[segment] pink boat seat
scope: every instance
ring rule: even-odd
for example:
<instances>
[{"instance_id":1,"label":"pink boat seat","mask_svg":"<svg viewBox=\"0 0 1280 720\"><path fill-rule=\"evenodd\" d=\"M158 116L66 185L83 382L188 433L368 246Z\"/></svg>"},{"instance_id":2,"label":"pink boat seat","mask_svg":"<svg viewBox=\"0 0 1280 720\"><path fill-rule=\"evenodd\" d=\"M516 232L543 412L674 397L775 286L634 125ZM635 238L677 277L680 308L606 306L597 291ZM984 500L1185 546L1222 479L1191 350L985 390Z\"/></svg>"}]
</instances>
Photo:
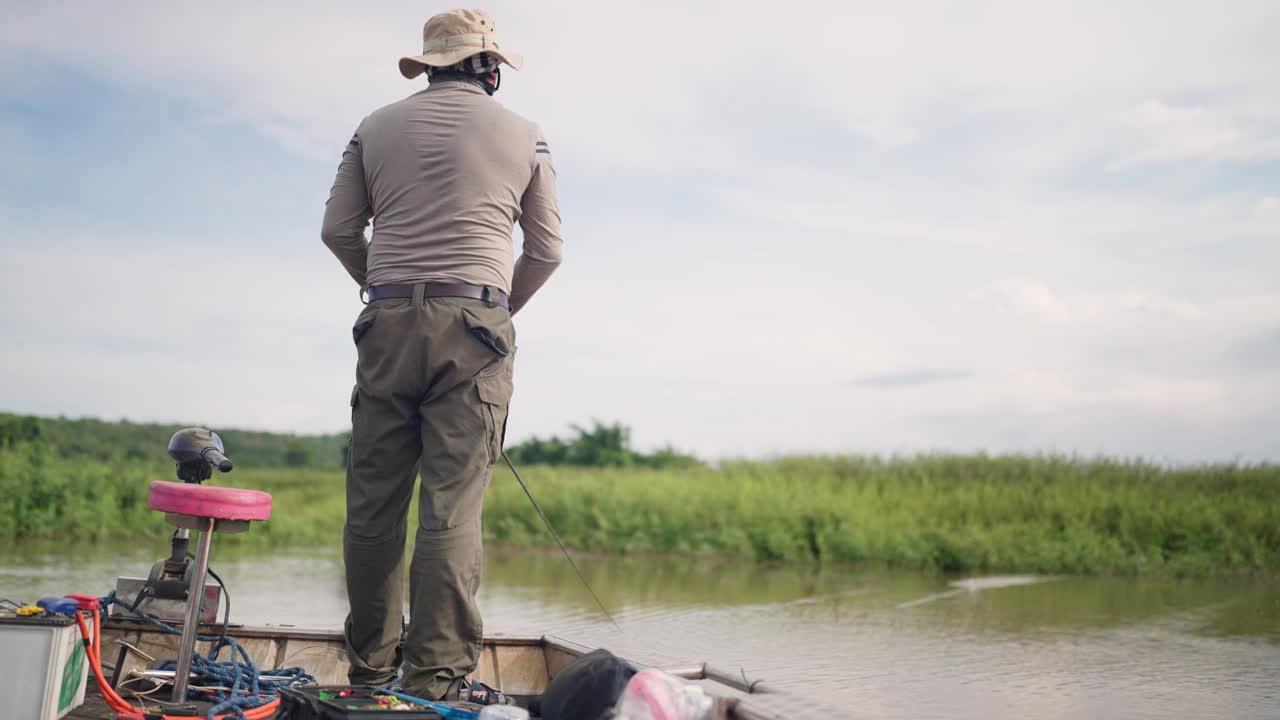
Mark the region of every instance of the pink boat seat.
<instances>
[{"instance_id":1,"label":"pink boat seat","mask_svg":"<svg viewBox=\"0 0 1280 720\"><path fill-rule=\"evenodd\" d=\"M267 492L166 481L152 481L147 507L154 510L196 517L232 521L264 521L270 518L272 506L272 496Z\"/></svg>"}]
</instances>

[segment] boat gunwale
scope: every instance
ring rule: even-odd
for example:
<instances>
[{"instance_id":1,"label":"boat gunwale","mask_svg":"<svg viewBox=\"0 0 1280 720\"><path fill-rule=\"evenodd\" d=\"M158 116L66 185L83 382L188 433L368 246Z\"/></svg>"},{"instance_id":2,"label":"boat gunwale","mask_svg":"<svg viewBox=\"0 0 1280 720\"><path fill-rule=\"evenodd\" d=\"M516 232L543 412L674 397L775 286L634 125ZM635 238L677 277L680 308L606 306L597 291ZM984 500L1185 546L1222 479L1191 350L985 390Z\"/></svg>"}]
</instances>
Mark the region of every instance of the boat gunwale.
<instances>
[{"instance_id":1,"label":"boat gunwale","mask_svg":"<svg viewBox=\"0 0 1280 720\"><path fill-rule=\"evenodd\" d=\"M227 635L236 638L302 640L340 642L344 640L342 631L298 627L290 625L239 625L234 623L227 626ZM663 667L664 672L689 680L710 680L747 694L771 693L771 689L760 680L752 680L702 662L669 669ZM590 646L550 634L496 634L484 637L483 644L487 646L535 646L563 651L576 657L592 651ZM158 634L169 634L166 630L141 619L129 617L112 618L104 630L136 631ZM221 634L223 625L203 623L200 632L205 635ZM639 670L650 666L623 658Z\"/></svg>"},{"instance_id":2,"label":"boat gunwale","mask_svg":"<svg viewBox=\"0 0 1280 720\"><path fill-rule=\"evenodd\" d=\"M227 636L235 638L317 640L343 640L342 630L326 630L288 625L244 625L232 623L227 626ZM590 648L553 636L529 634L497 634L484 637L483 643L501 646L520 646L541 645L549 641L560 649L574 651L580 653ZM144 620L130 617L112 617L104 625L104 633L114 630L163 634L171 634L166 630ZM221 624L201 623L199 630L201 635L210 636L222 634L223 628Z\"/></svg>"},{"instance_id":3,"label":"boat gunwale","mask_svg":"<svg viewBox=\"0 0 1280 720\"><path fill-rule=\"evenodd\" d=\"M752 680L713 666L705 662L670 668L642 664L627 658L621 658L639 671L653 667L686 680L706 680L724 688L736 691L746 696L728 698L731 717L747 720L773 720L783 716L756 706L749 698L777 694L777 689L758 680ZM227 636L239 639L267 639L309 641L345 642L342 630L325 630L284 625L243 625L232 623L227 626ZM496 634L483 637L483 645L488 647L537 647L545 650L555 650L577 657L592 651L590 646L550 634ZM103 626L103 634L114 632L138 632L147 634L168 635L169 631L144 620L131 617L113 617ZM200 633L207 636L218 635L224 631L221 624L201 623Z\"/></svg>"}]
</instances>

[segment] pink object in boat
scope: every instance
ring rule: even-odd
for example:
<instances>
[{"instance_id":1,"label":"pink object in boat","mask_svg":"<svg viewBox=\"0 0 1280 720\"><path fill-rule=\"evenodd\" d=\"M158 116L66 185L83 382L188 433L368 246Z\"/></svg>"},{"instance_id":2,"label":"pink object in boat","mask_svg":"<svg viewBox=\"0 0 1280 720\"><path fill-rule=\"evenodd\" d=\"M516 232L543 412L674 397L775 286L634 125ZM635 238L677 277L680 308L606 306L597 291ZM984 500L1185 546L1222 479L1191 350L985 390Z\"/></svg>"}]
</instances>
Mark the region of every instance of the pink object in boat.
<instances>
[{"instance_id":1,"label":"pink object in boat","mask_svg":"<svg viewBox=\"0 0 1280 720\"><path fill-rule=\"evenodd\" d=\"M266 492L166 481L152 481L147 507L154 510L197 517L225 520L264 521L270 518L272 505L272 496Z\"/></svg>"}]
</instances>

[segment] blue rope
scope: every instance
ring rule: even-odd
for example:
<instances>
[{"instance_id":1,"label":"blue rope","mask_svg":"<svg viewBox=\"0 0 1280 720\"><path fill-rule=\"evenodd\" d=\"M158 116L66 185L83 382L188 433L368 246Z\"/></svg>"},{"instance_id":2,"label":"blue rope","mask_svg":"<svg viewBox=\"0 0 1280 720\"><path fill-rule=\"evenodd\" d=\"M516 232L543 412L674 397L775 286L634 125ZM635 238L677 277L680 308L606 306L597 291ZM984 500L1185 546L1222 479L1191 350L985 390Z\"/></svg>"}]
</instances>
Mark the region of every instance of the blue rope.
<instances>
[{"instance_id":1,"label":"blue rope","mask_svg":"<svg viewBox=\"0 0 1280 720\"><path fill-rule=\"evenodd\" d=\"M215 690L188 690L186 699L216 702L206 715L207 720L214 720L218 714L229 711L242 720L246 720L243 710L262 705L276 698L280 689L291 685L315 683L315 678L299 666L270 671L271 679L264 678L243 647L233 638L225 636L209 636L197 635L197 640L213 644L207 657L197 652L193 654L191 670L199 676L211 680L222 688ZM106 610L113 604L122 606L149 623L171 634L182 635L178 629L118 600L114 591L99 600L105 625ZM176 660L168 660L160 666L161 670L176 670ZM219 661L218 657L224 647L231 650L231 660ZM237 653L241 659L235 660Z\"/></svg>"}]
</instances>

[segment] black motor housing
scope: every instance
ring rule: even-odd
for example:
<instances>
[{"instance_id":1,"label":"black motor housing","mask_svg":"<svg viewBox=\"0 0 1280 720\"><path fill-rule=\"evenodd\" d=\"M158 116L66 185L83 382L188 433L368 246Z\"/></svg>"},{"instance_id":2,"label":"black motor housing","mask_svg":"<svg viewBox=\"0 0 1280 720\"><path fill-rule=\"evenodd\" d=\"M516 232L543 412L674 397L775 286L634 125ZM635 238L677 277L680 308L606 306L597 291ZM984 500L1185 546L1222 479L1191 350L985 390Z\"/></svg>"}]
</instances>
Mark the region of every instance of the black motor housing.
<instances>
[{"instance_id":1,"label":"black motor housing","mask_svg":"<svg viewBox=\"0 0 1280 720\"><path fill-rule=\"evenodd\" d=\"M225 448L221 439L215 432L204 428L193 427L180 430L171 437L168 447L168 454L177 464L177 477L187 483L199 483L211 478L211 466L224 473L232 470L233 464L224 454Z\"/></svg>"}]
</instances>

